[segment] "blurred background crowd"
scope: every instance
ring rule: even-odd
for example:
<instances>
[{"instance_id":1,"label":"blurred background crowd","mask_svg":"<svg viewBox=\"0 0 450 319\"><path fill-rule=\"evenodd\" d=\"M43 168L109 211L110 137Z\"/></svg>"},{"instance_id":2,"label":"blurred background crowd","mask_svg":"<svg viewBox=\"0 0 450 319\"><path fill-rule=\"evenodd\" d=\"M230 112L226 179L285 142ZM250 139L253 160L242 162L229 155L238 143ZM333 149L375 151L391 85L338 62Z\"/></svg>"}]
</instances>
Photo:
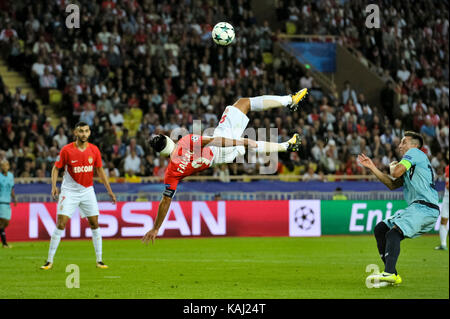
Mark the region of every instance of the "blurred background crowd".
<instances>
[{"instance_id":1,"label":"blurred background crowd","mask_svg":"<svg viewBox=\"0 0 450 319\"><path fill-rule=\"evenodd\" d=\"M304 71L295 58L275 48L280 30L271 30L267 21L257 23L249 0L227 1L191 1L117 0L79 1L82 29L66 29L65 22L67 0L31 1L19 10L13 3L0 12L0 50L9 67L26 75L44 104L50 103L55 89L61 91L58 126L40 112L33 94L11 93L0 77L0 159L9 159L15 177L49 177L51 169L61 147L73 140L72 128L77 121L86 121L92 128L91 142L99 146L107 173L112 181L135 176L163 176L168 162L153 152L147 142L151 134L168 134L180 127L192 132L194 119L202 121L202 128L215 127L224 109L239 98L269 94L286 95L307 86L311 93L299 111L292 113L287 109L251 113L249 127L266 129L277 128L279 142L284 141L297 131L304 137L299 153L281 154L277 174L303 174L305 180L329 180L326 174L345 175L369 174L356 161L356 155L363 151L383 170L392 161L400 159L397 146L405 130L414 130L422 133L426 141L424 151L428 154L437 178L442 180L449 147L448 36L448 4L438 1L425 1L413 6L405 2L377 1L383 8L381 30L361 28L365 20L363 1L319 1L277 1L276 16L281 25L295 25L298 34L337 34L339 42L354 49L361 61L372 67L386 82L378 105L369 105L362 93L354 90L348 82L342 91L325 92L314 80L309 71ZM261 161L210 168L202 174L218 176L222 181L229 181L229 175L257 174ZM211 29L218 21L227 21L234 25L237 33L235 42L227 47L219 47L211 41Z\"/></svg>"}]
</instances>

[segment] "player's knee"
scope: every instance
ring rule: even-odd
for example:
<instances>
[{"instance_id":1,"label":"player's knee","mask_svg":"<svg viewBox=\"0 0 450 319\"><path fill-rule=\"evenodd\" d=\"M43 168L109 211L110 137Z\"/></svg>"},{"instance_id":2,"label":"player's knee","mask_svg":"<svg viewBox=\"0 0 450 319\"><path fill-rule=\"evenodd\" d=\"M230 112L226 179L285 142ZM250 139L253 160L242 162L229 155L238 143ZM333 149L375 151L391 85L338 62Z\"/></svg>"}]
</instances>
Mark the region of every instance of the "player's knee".
<instances>
[{"instance_id":1,"label":"player's knee","mask_svg":"<svg viewBox=\"0 0 450 319\"><path fill-rule=\"evenodd\" d=\"M449 218L441 218L441 225L447 225L448 219Z\"/></svg>"},{"instance_id":2,"label":"player's knee","mask_svg":"<svg viewBox=\"0 0 450 319\"><path fill-rule=\"evenodd\" d=\"M250 99L248 98L239 98L234 104L235 107L239 109L246 114L250 109Z\"/></svg>"},{"instance_id":3,"label":"player's knee","mask_svg":"<svg viewBox=\"0 0 450 319\"><path fill-rule=\"evenodd\" d=\"M374 233L375 237L384 236L389 231L389 227L383 222L379 222L375 227L374 229Z\"/></svg>"},{"instance_id":4,"label":"player's knee","mask_svg":"<svg viewBox=\"0 0 450 319\"><path fill-rule=\"evenodd\" d=\"M90 228L93 229L97 229L99 226L98 222L96 221L89 221Z\"/></svg>"},{"instance_id":5,"label":"player's knee","mask_svg":"<svg viewBox=\"0 0 450 319\"><path fill-rule=\"evenodd\" d=\"M64 230L66 225L66 223L67 221L63 219L58 219L56 227L61 230Z\"/></svg>"},{"instance_id":6,"label":"player's knee","mask_svg":"<svg viewBox=\"0 0 450 319\"><path fill-rule=\"evenodd\" d=\"M393 228L389 230L386 234L386 240L395 239L397 239L402 240L404 237L403 233L398 227L394 226Z\"/></svg>"},{"instance_id":7,"label":"player's knee","mask_svg":"<svg viewBox=\"0 0 450 319\"><path fill-rule=\"evenodd\" d=\"M57 228L61 230L64 230L66 225L66 222L64 221L59 221L57 224Z\"/></svg>"}]
</instances>

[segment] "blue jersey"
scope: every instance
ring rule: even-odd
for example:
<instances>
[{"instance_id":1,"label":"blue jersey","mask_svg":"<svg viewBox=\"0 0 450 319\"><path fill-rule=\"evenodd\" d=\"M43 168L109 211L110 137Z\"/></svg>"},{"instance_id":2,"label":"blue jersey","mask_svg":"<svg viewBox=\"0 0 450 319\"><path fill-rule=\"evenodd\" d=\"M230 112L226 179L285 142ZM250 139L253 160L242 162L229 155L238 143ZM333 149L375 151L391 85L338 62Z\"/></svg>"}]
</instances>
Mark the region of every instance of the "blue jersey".
<instances>
[{"instance_id":1,"label":"blue jersey","mask_svg":"<svg viewBox=\"0 0 450 319\"><path fill-rule=\"evenodd\" d=\"M409 206L413 201L422 200L433 204L438 205L438 193L435 188L434 175L430 162L426 154L417 148L411 148L403 155L402 161L408 161L411 165L404 174L403 177L404 182L403 184L404 188L403 190L405 199Z\"/></svg>"},{"instance_id":2,"label":"blue jersey","mask_svg":"<svg viewBox=\"0 0 450 319\"><path fill-rule=\"evenodd\" d=\"M12 173L8 172L6 176L2 173L0 171L0 204L3 203L8 203L8 205L11 201L11 193L12 189L14 186L14 177Z\"/></svg>"}]
</instances>

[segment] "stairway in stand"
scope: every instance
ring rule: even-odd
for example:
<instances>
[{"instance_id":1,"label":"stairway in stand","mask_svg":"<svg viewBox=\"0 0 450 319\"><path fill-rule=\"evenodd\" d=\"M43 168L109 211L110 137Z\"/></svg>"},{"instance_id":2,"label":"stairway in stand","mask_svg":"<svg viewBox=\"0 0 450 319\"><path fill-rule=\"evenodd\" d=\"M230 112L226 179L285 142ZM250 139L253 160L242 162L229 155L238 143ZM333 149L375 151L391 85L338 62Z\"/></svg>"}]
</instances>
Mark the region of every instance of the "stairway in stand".
<instances>
[{"instance_id":1,"label":"stairway in stand","mask_svg":"<svg viewBox=\"0 0 450 319\"><path fill-rule=\"evenodd\" d=\"M12 95L16 93L16 88L21 87L21 93L25 95L30 92L36 97L38 96L37 92L35 91L25 77L25 76L13 70L8 70L7 62L0 57L0 76L2 77L4 85L8 87ZM38 108L40 114L44 113L46 116L51 118L51 124L55 129L59 122L59 117L55 113L53 107L43 104L40 98L35 98Z\"/></svg>"}]
</instances>

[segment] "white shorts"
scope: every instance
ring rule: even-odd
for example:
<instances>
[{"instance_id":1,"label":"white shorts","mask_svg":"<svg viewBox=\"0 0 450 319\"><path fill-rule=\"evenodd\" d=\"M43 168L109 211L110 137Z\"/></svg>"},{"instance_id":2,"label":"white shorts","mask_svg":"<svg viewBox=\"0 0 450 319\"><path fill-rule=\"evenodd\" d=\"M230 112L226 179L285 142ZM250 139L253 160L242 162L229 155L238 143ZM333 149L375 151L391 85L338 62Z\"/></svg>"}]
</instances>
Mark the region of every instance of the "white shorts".
<instances>
[{"instance_id":1,"label":"white shorts","mask_svg":"<svg viewBox=\"0 0 450 319\"><path fill-rule=\"evenodd\" d=\"M442 204L441 213L441 217L444 218L449 218L449 193L447 189L445 189L445 191Z\"/></svg>"},{"instance_id":2,"label":"white shorts","mask_svg":"<svg viewBox=\"0 0 450 319\"><path fill-rule=\"evenodd\" d=\"M96 196L93 187L89 187L82 191L71 191L66 189L62 189L59 198L57 208L57 214L67 216L71 218L76 209L79 208L80 214L82 218L94 216L99 216L99 210Z\"/></svg>"},{"instance_id":3,"label":"white shorts","mask_svg":"<svg viewBox=\"0 0 450 319\"><path fill-rule=\"evenodd\" d=\"M219 124L214 131L213 137L223 137L233 139L240 139L248 124L249 118L242 111L235 107L230 105L225 110L220 120ZM241 156L245 154L245 146L225 147L220 147L212 146L211 149L214 155L212 164L231 163L237 156Z\"/></svg>"}]
</instances>

